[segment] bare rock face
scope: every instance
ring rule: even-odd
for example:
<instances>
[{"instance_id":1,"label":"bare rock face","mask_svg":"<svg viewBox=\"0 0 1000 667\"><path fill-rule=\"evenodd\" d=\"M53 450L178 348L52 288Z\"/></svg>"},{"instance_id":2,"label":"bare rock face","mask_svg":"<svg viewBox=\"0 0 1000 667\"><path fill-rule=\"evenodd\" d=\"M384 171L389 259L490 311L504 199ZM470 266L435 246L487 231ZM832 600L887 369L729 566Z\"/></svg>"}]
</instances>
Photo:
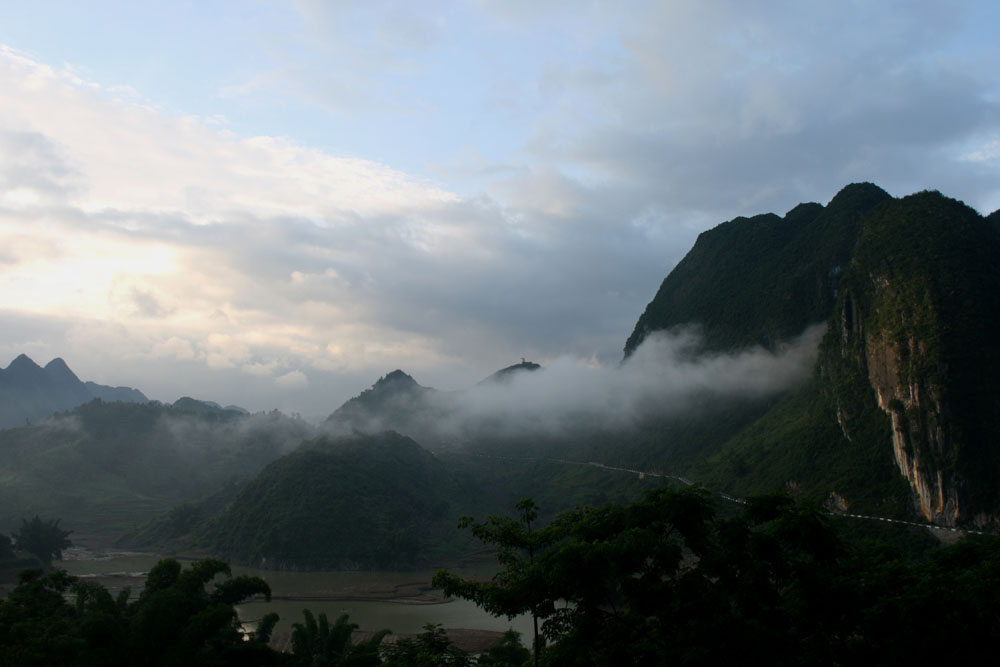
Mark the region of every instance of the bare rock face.
<instances>
[{"instance_id":1,"label":"bare rock face","mask_svg":"<svg viewBox=\"0 0 1000 667\"><path fill-rule=\"evenodd\" d=\"M874 391L878 406L890 418L893 456L902 475L910 484L918 510L928 521L953 526L959 521L961 505L958 491L963 482L954 469L946 469L940 463L950 460L955 453L953 429L944 406L943 390L940 386L905 372L906 359L928 355L927 345L911 336L900 342L890 340L883 330L873 336L863 338L864 359L869 382Z\"/></svg>"}]
</instances>

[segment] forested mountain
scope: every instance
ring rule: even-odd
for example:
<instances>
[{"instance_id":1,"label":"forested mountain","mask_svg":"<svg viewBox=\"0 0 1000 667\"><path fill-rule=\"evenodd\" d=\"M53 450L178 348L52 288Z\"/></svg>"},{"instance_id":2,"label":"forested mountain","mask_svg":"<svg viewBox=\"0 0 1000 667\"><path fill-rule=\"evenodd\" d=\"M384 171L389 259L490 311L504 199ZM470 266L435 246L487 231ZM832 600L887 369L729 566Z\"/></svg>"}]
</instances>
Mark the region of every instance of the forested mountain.
<instances>
[{"instance_id":1,"label":"forested mountain","mask_svg":"<svg viewBox=\"0 0 1000 667\"><path fill-rule=\"evenodd\" d=\"M783 218L765 216L735 219L701 235L693 249L665 280L625 346L628 356L650 331L692 324L699 326L708 348L716 350L759 344L772 347L813 321L826 321L828 327L810 385L787 394L721 442L710 443L689 463L692 475L735 492L758 492L784 486L826 498L837 507L856 505L889 513L911 511L924 518L949 525L964 522L995 523L1000 509L1000 457L997 407L1000 403L1000 315L1000 241L993 214L988 221L962 203L930 191L895 200L874 185L862 184L845 187L826 207L800 205Z\"/></svg>"},{"instance_id":2,"label":"forested mountain","mask_svg":"<svg viewBox=\"0 0 1000 667\"><path fill-rule=\"evenodd\" d=\"M398 369L378 379L373 386L347 401L328 417L324 426L330 429L348 432L356 430L368 433L375 433L385 430L400 430L415 438L426 434L447 410L446 402L439 400L441 393L432 388L421 386L409 375Z\"/></svg>"},{"instance_id":3,"label":"forested mountain","mask_svg":"<svg viewBox=\"0 0 1000 667\"><path fill-rule=\"evenodd\" d=\"M22 353L5 369L0 369L0 428L5 428L39 422L58 412L68 410L96 398L108 401L124 401L142 403L149 401L140 391L127 387L113 387L80 381L61 358L52 359L43 369Z\"/></svg>"},{"instance_id":4,"label":"forested mountain","mask_svg":"<svg viewBox=\"0 0 1000 667\"><path fill-rule=\"evenodd\" d=\"M430 553L440 553L447 543L461 537L455 530L457 516L467 509L472 494L453 471L411 439L390 431L372 436L357 435L346 438L323 437L303 444L294 452L272 463L201 531L201 541L224 559L274 568L359 569L407 568L426 561Z\"/></svg>"},{"instance_id":5,"label":"forested mountain","mask_svg":"<svg viewBox=\"0 0 1000 667\"><path fill-rule=\"evenodd\" d=\"M707 349L723 350L760 344L770 348L797 335L810 324L827 320L837 298L836 285L848 263L866 213L890 196L878 186L866 183L847 186L825 207L815 203L799 204L782 218L770 213L747 218L739 217L700 234L694 247L668 275L638 321L625 346L626 357L636 349L649 332L687 324L700 325Z\"/></svg>"}]
</instances>

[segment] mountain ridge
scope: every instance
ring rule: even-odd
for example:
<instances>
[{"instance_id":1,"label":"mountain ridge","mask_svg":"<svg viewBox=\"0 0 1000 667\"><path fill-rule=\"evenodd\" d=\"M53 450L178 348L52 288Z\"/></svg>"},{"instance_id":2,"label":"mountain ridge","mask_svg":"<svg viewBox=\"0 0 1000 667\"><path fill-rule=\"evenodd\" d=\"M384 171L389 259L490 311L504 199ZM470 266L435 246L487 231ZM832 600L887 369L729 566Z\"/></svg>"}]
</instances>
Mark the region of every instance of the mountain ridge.
<instances>
[{"instance_id":1,"label":"mountain ridge","mask_svg":"<svg viewBox=\"0 0 1000 667\"><path fill-rule=\"evenodd\" d=\"M0 369L0 428L9 428L43 420L56 413L72 409L95 398L106 400L123 400L131 402L145 402L149 400L141 391L127 387L112 387L90 382L82 382L61 357L55 357L42 368L23 352L11 362L6 369Z\"/></svg>"}]
</instances>

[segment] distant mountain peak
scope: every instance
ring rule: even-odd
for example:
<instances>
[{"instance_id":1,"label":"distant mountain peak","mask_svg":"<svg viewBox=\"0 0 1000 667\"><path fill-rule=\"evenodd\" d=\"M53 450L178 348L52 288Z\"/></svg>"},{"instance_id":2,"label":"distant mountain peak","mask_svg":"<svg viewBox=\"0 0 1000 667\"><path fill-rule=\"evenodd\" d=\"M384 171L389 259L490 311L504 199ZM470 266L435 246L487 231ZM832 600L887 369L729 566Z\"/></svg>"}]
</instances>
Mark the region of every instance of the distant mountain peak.
<instances>
[{"instance_id":1,"label":"distant mountain peak","mask_svg":"<svg viewBox=\"0 0 1000 667\"><path fill-rule=\"evenodd\" d=\"M76 384L81 383L77 375L73 372L62 358L56 357L43 367L46 374L59 382Z\"/></svg>"},{"instance_id":2,"label":"distant mountain peak","mask_svg":"<svg viewBox=\"0 0 1000 667\"><path fill-rule=\"evenodd\" d=\"M15 358L6 369L0 371L0 428L9 428L43 420L58 412L70 410L95 398L110 401L147 402L147 398L139 391L126 387L109 387L89 382L83 383L60 356L48 362L43 369L23 352Z\"/></svg>"},{"instance_id":3,"label":"distant mountain peak","mask_svg":"<svg viewBox=\"0 0 1000 667\"><path fill-rule=\"evenodd\" d=\"M829 202L828 207L835 208L853 203L857 203L865 211L883 200L893 198L887 192L877 185L869 182L862 182L858 183L852 183L842 188Z\"/></svg>"},{"instance_id":4,"label":"distant mountain peak","mask_svg":"<svg viewBox=\"0 0 1000 667\"><path fill-rule=\"evenodd\" d=\"M373 386L374 390L390 388L395 389L419 386L413 377L398 369L387 374L378 380Z\"/></svg>"},{"instance_id":5,"label":"distant mountain peak","mask_svg":"<svg viewBox=\"0 0 1000 667\"><path fill-rule=\"evenodd\" d=\"M25 354L22 353L15 358L9 365L6 370L8 371L12 370L35 369L41 369L41 367Z\"/></svg>"},{"instance_id":6,"label":"distant mountain peak","mask_svg":"<svg viewBox=\"0 0 1000 667\"><path fill-rule=\"evenodd\" d=\"M526 360L522 358L521 362L499 370L488 377L479 383L480 385L499 382L501 383L510 381L516 373L536 371L543 367L539 364Z\"/></svg>"}]
</instances>

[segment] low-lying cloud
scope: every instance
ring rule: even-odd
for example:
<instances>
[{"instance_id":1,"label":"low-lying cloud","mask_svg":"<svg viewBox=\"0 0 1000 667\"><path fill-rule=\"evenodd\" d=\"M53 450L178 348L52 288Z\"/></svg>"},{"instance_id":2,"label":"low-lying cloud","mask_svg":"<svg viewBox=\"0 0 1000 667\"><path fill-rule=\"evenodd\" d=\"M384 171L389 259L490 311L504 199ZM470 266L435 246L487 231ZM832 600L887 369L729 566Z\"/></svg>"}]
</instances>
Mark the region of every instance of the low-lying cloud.
<instances>
[{"instance_id":1,"label":"low-lying cloud","mask_svg":"<svg viewBox=\"0 0 1000 667\"><path fill-rule=\"evenodd\" d=\"M508 383L481 385L461 395L462 412L469 417L508 418L515 424L521 422L538 426L564 428L580 421L599 422L605 425L631 426L649 417L670 416L691 408L694 402L761 397L777 393L807 378L815 361L818 344L826 325L815 325L774 352L758 347L732 353L700 353L701 339L696 328L658 332L651 334L636 351L618 367L588 366L563 357L540 371L516 373Z\"/></svg>"},{"instance_id":2,"label":"low-lying cloud","mask_svg":"<svg viewBox=\"0 0 1000 667\"><path fill-rule=\"evenodd\" d=\"M773 351L758 346L730 353L707 353L702 350L702 339L695 327L654 333L620 366L608 367L563 357L536 371L520 370L460 392L392 392L377 411L357 413L348 426L366 430L397 429L429 444L458 444L475 436L506 437L533 435L558 436L596 427L604 429L628 429L651 419L668 418L693 409L712 410L712 406L735 399L758 399L779 393L805 381L812 371L825 325L818 323Z\"/></svg>"}]
</instances>

